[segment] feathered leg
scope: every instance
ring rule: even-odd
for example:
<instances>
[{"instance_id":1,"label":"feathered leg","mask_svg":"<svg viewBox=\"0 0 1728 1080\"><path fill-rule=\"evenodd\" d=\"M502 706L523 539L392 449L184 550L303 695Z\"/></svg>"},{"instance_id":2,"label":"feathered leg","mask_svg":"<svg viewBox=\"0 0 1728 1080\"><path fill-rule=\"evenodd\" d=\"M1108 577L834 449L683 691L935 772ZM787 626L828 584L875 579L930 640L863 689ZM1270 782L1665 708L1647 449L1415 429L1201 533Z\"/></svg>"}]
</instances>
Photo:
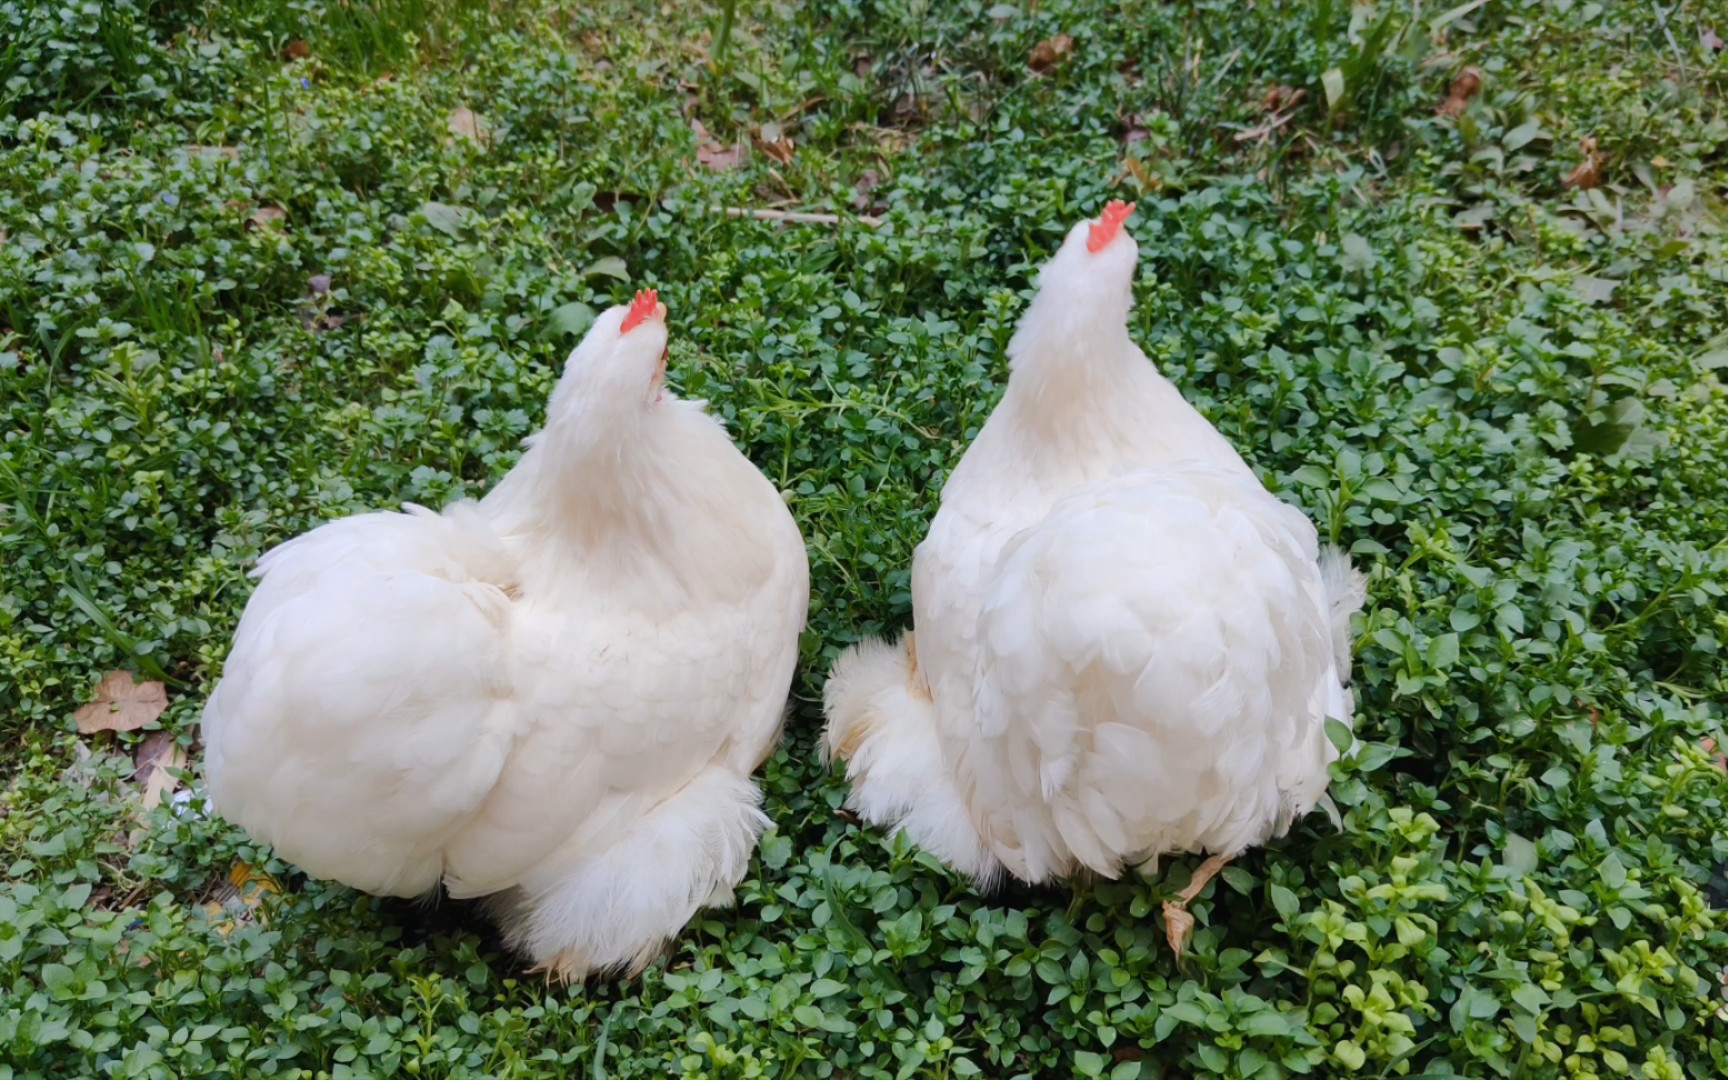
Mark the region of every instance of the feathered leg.
<instances>
[{"instance_id":1,"label":"feathered leg","mask_svg":"<svg viewBox=\"0 0 1728 1080\"><path fill-rule=\"evenodd\" d=\"M492 900L488 905L510 944L536 960L535 970L562 981L579 981L606 972L640 973L701 908L729 905L768 820L758 808L761 793L750 779L727 769L711 768L621 832L609 846L560 864Z\"/></svg>"}]
</instances>

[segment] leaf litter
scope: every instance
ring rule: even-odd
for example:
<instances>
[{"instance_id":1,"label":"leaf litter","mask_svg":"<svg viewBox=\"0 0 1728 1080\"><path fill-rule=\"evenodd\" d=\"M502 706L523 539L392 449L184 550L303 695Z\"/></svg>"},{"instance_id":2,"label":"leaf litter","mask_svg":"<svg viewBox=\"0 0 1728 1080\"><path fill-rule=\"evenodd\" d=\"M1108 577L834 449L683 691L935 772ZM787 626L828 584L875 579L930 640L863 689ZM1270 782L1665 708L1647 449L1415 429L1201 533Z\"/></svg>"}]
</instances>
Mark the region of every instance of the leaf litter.
<instances>
[{"instance_id":1,"label":"leaf litter","mask_svg":"<svg viewBox=\"0 0 1728 1080\"><path fill-rule=\"evenodd\" d=\"M79 733L88 735L103 731L133 731L155 721L166 709L168 705L164 683L154 681L136 683L130 671L113 671L105 675L97 687L95 700L78 709L74 716Z\"/></svg>"}]
</instances>

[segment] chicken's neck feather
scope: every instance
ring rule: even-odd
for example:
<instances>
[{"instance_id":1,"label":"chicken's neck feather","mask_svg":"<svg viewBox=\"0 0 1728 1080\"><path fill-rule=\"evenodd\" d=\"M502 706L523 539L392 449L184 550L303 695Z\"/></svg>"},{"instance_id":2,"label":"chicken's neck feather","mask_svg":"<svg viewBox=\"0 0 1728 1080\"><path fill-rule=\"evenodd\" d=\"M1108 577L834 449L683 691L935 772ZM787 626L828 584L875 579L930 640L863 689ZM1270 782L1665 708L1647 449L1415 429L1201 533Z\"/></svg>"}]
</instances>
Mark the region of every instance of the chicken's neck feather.
<instances>
[{"instance_id":1,"label":"chicken's neck feather","mask_svg":"<svg viewBox=\"0 0 1728 1080\"><path fill-rule=\"evenodd\" d=\"M1033 310L1010 344L1011 377L1002 405L1027 435L1061 442L1086 441L1138 416L1143 423L1145 375L1152 374L1148 360L1128 337L1125 327L1072 318L1062 310Z\"/></svg>"},{"instance_id":2,"label":"chicken's neck feather","mask_svg":"<svg viewBox=\"0 0 1728 1080\"><path fill-rule=\"evenodd\" d=\"M737 453L717 421L703 413L701 403L668 399L645 409L628 433L609 432L604 440L553 424L537 436L519 463L481 504L506 542L523 540L551 575L578 564L595 579L655 578L680 593L754 586L764 568L749 565L763 556L748 543L733 543L727 523L742 520L763 481Z\"/></svg>"},{"instance_id":3,"label":"chicken's neck feather","mask_svg":"<svg viewBox=\"0 0 1728 1080\"><path fill-rule=\"evenodd\" d=\"M1011 378L998 412L1003 418L999 423L1020 467L1069 478L1078 466L1086 474L1127 464L1146 467L1188 457L1208 460L1225 467L1248 470L1241 458L1129 337L1124 322L1059 307L1034 307L1010 344Z\"/></svg>"}]
</instances>

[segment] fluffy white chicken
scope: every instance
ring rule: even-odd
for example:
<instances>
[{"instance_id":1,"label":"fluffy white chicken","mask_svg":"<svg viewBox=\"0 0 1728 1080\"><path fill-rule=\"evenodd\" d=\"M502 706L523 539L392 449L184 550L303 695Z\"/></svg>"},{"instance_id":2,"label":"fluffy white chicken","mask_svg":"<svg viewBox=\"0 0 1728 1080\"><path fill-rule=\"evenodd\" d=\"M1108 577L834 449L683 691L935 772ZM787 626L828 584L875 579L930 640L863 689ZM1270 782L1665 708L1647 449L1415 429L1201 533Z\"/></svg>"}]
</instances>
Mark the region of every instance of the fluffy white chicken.
<instances>
[{"instance_id":1,"label":"fluffy white chicken","mask_svg":"<svg viewBox=\"0 0 1728 1080\"><path fill-rule=\"evenodd\" d=\"M307 872L373 893L413 897L445 885L456 897L487 896L510 942L560 979L644 966L700 907L728 904L766 822L751 774L772 751L781 727L808 602L808 560L801 536L780 495L697 403L665 394L666 308L648 291L602 315L569 359L550 401L547 423L518 463L481 502L357 516L327 524L269 551L203 719L206 781L216 810Z\"/></svg>"},{"instance_id":2,"label":"fluffy white chicken","mask_svg":"<svg viewBox=\"0 0 1728 1080\"><path fill-rule=\"evenodd\" d=\"M1364 598L1361 580L1338 552L1321 553L1312 523L1268 493L1232 447L1156 370L1126 332L1138 247L1121 226L1133 207L1113 201L1098 221L1078 224L1039 275L1039 289L1009 346L1011 374L1005 396L953 472L913 567L914 628L897 647L867 640L838 658L825 690L827 753L847 762L851 807L871 823L895 828L951 866L987 884L1004 870L1033 883L1090 871L1108 877L1175 852L1213 852L1183 895L1165 905L1167 935L1179 954L1193 923L1186 906L1228 859L1283 832L1322 798L1336 750L1324 732L1326 717L1351 722L1349 618Z\"/></svg>"}]
</instances>

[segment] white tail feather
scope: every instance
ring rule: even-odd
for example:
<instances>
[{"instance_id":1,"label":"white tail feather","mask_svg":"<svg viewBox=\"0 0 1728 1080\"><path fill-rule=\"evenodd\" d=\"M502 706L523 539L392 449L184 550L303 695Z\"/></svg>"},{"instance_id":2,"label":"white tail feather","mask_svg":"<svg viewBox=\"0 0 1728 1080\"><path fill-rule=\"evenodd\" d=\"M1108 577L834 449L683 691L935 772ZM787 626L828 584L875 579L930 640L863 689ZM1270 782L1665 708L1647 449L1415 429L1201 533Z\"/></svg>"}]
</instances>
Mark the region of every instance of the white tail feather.
<instances>
[{"instance_id":1,"label":"white tail feather","mask_svg":"<svg viewBox=\"0 0 1728 1080\"><path fill-rule=\"evenodd\" d=\"M846 761L850 791L846 805L872 824L906 834L914 843L947 865L987 886L1000 876L1003 867L979 837L954 776L944 761L937 733L935 709L911 658L912 636L907 634L898 648L878 640L865 640L842 654L832 668L824 693L827 726L823 750L829 761Z\"/></svg>"},{"instance_id":2,"label":"white tail feather","mask_svg":"<svg viewBox=\"0 0 1728 1080\"><path fill-rule=\"evenodd\" d=\"M1351 665L1353 641L1350 624L1351 616L1361 609L1366 599L1366 578L1352 567L1346 554L1336 547L1328 546L1321 550L1319 563L1323 586L1328 604L1330 625L1335 656L1340 672L1349 672Z\"/></svg>"}]
</instances>

